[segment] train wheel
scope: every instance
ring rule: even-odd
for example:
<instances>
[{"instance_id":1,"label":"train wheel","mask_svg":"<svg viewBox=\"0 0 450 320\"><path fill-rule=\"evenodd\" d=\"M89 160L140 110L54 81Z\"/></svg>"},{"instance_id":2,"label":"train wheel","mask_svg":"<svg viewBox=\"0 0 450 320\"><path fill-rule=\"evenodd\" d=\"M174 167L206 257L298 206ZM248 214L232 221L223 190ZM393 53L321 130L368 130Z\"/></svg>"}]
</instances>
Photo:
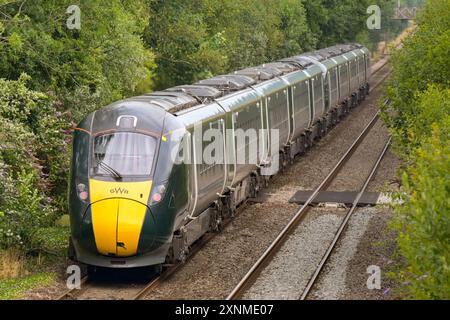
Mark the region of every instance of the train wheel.
<instances>
[{"instance_id":1,"label":"train wheel","mask_svg":"<svg viewBox=\"0 0 450 320\"><path fill-rule=\"evenodd\" d=\"M312 132L308 132L307 138L307 142L308 148L312 148L314 144L314 138L312 134Z\"/></svg>"},{"instance_id":2,"label":"train wheel","mask_svg":"<svg viewBox=\"0 0 450 320\"><path fill-rule=\"evenodd\" d=\"M259 184L258 180L259 180L257 175L255 173L251 178L251 183L249 195L249 198L256 198L258 194L259 190Z\"/></svg>"},{"instance_id":3,"label":"train wheel","mask_svg":"<svg viewBox=\"0 0 450 320\"><path fill-rule=\"evenodd\" d=\"M282 173L284 172L287 166L287 163L286 158L284 152L279 152L280 171Z\"/></svg>"},{"instance_id":4,"label":"train wheel","mask_svg":"<svg viewBox=\"0 0 450 320\"><path fill-rule=\"evenodd\" d=\"M184 249L179 253L178 260L181 264L185 264L187 260L189 254L189 250L188 249Z\"/></svg>"},{"instance_id":5,"label":"train wheel","mask_svg":"<svg viewBox=\"0 0 450 320\"><path fill-rule=\"evenodd\" d=\"M213 220L211 224L211 231L213 232L217 232L217 233L222 231L223 227L223 219L221 214L219 213L221 212L217 212L213 217L212 220Z\"/></svg>"},{"instance_id":6,"label":"train wheel","mask_svg":"<svg viewBox=\"0 0 450 320\"><path fill-rule=\"evenodd\" d=\"M176 263L173 250L173 246L171 246L166 256L165 263L163 264L167 267L169 267L175 264Z\"/></svg>"},{"instance_id":7,"label":"train wheel","mask_svg":"<svg viewBox=\"0 0 450 320\"><path fill-rule=\"evenodd\" d=\"M322 120L321 125L321 133L320 138L322 138L327 135L328 129L328 124L329 122L327 118L326 117Z\"/></svg>"}]
</instances>

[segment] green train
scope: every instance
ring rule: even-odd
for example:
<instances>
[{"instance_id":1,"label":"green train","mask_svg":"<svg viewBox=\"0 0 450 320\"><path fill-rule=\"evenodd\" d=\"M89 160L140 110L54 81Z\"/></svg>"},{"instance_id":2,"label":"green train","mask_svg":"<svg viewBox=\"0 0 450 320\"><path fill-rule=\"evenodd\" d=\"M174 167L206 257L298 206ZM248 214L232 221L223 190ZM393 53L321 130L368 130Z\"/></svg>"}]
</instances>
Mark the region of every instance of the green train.
<instances>
[{"instance_id":1,"label":"green train","mask_svg":"<svg viewBox=\"0 0 450 320\"><path fill-rule=\"evenodd\" d=\"M225 218L232 217L237 207L250 197L254 197L270 178L309 148L369 93L370 61L369 50L358 44L346 44L307 53L267 64L204 80L192 85L186 85L118 101L87 116L74 131L72 164L69 191L69 206L71 222L69 257L90 266L121 268L170 265L185 260L192 245L207 233L220 230ZM202 159L207 150L211 159ZM243 132L244 138L238 136Z\"/></svg>"}]
</instances>

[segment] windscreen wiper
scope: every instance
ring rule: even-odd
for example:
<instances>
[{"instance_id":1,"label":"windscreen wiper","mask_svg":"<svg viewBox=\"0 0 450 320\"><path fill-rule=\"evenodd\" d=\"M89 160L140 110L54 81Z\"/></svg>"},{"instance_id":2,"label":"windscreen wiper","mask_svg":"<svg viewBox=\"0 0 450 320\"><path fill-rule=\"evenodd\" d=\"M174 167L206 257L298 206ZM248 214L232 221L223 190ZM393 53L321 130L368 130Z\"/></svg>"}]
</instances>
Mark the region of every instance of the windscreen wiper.
<instances>
[{"instance_id":1,"label":"windscreen wiper","mask_svg":"<svg viewBox=\"0 0 450 320\"><path fill-rule=\"evenodd\" d=\"M97 165L100 166L106 171L110 174L115 178L119 180L120 180L123 178L121 174L116 170L107 164L102 160L100 161L99 161Z\"/></svg>"}]
</instances>

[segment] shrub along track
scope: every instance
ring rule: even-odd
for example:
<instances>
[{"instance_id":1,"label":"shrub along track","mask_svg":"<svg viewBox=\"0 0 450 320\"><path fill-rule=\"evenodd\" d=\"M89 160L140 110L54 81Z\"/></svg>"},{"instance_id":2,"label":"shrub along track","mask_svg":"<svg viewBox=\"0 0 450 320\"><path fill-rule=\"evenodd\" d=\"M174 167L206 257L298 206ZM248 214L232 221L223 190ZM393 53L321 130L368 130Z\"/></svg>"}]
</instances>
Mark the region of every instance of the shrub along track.
<instances>
[{"instance_id":1,"label":"shrub along track","mask_svg":"<svg viewBox=\"0 0 450 320\"><path fill-rule=\"evenodd\" d=\"M97 279L90 279L83 285L81 290L72 290L60 295L60 299L224 299L292 217L298 206L288 203L289 198L298 190L311 188L319 182L333 166L338 156L342 155L355 138L377 111L377 101L380 95L379 85L386 79L390 72L385 59L373 67L373 75L371 84L374 89L371 94L363 104L356 108L307 153L301 157L283 173L273 178L270 185L264 192L270 195L266 202L243 206L238 214L221 233L207 236L198 247L204 247L192 255L185 265L178 267L159 277L151 279L147 274L142 275L142 271L114 270L105 272Z\"/></svg>"}]
</instances>

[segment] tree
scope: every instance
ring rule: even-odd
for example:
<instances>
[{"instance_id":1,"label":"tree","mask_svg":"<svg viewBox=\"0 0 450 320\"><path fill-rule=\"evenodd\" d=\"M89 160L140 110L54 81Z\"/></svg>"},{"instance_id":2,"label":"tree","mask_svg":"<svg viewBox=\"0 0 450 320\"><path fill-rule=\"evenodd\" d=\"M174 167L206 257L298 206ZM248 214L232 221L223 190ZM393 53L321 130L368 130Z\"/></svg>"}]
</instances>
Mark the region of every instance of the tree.
<instances>
[{"instance_id":1,"label":"tree","mask_svg":"<svg viewBox=\"0 0 450 320\"><path fill-rule=\"evenodd\" d=\"M47 175L51 173L53 179L55 171L60 172L62 164L67 166L65 149L67 145L62 130L66 123L63 119L55 118L52 99L44 94L27 89L26 84L31 78L22 74L17 81L6 81L0 78L0 249L5 249L9 247L22 247L29 250L32 235L38 228L46 226L52 223L55 217L56 199L48 197L52 188L52 179L47 179ZM55 164L50 173L43 165L44 154L46 159ZM64 180L64 176L59 177Z\"/></svg>"},{"instance_id":2,"label":"tree","mask_svg":"<svg viewBox=\"0 0 450 320\"><path fill-rule=\"evenodd\" d=\"M405 154L409 153L412 147L418 146L411 143L411 131L417 135L415 121L418 109L416 96L427 90L430 84L435 84L447 89L450 85L450 67L447 60L450 55L450 2L442 0L429 1L417 20L418 27L412 36L405 41L402 49L393 55L392 59L394 68L388 93L392 102L386 113L386 120L393 134L397 139ZM396 116L388 116L393 113Z\"/></svg>"},{"instance_id":3,"label":"tree","mask_svg":"<svg viewBox=\"0 0 450 320\"><path fill-rule=\"evenodd\" d=\"M145 36L145 43L155 52L158 68L156 82L158 88L165 88L171 86L193 82L214 75L228 72L274 60L291 55L298 54L305 50L310 50L315 46L316 42L308 27L306 19L306 13L301 2L293 0L267 0L263 1L237 0L202 0L188 1L174 0L158 1L151 1L151 14L150 23Z\"/></svg>"},{"instance_id":4,"label":"tree","mask_svg":"<svg viewBox=\"0 0 450 320\"><path fill-rule=\"evenodd\" d=\"M66 110L73 112L76 121L89 111L133 93L142 81L148 81L153 64L152 55L142 44L141 35L148 18L148 11L145 0L134 1L130 0L82 0L79 5L81 12L81 30L70 30L65 23L69 16L65 10L73 3L69 1L42 0L38 1L8 1L0 6L0 73L2 77L13 80L18 78L22 72L26 72L31 78L30 84L34 90L51 91L61 100Z\"/></svg>"},{"instance_id":5,"label":"tree","mask_svg":"<svg viewBox=\"0 0 450 320\"><path fill-rule=\"evenodd\" d=\"M81 30L69 29L66 22L69 16L65 11L73 2L50 0L26 1L1 0L0 5L0 76L2 83L0 95L6 97L0 131L9 142L10 148L19 150L32 148L29 153L3 153L4 171L12 179L19 179L20 168L25 168L31 153L33 162L38 166L32 180L24 180L27 188L44 191L38 195L51 198L51 209L61 214L66 212L66 195L71 127L89 113L113 101L132 95L138 90L151 90L151 71L154 66L152 53L143 46L142 33L148 22L148 4L146 0L83 0L79 2L81 13ZM25 104L21 92L27 97L38 95L47 98L31 99ZM19 114L28 108L18 106L29 105L33 107L29 114ZM25 123L16 123L21 117L26 117ZM12 87L20 91L15 94L9 91ZM24 138L30 145L23 145ZM17 135L16 144L13 135ZM26 171L27 177L32 173ZM40 189L35 186L46 186Z\"/></svg>"}]
</instances>

